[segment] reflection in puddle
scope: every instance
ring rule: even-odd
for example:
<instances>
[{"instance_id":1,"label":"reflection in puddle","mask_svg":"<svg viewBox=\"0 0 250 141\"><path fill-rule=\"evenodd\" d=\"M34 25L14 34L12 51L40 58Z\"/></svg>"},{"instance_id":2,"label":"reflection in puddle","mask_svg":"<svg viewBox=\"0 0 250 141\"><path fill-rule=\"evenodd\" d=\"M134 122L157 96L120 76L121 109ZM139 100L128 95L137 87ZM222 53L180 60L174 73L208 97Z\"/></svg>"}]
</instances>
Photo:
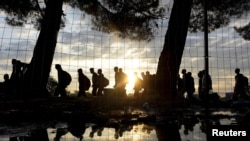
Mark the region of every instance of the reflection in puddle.
<instances>
[{"instance_id":1,"label":"reflection in puddle","mask_svg":"<svg viewBox=\"0 0 250 141\"><path fill-rule=\"evenodd\" d=\"M134 125L130 127L119 127L119 129L113 128L101 128L103 127L98 128L93 124L85 124L85 126L81 126L72 128L66 123L60 123L56 125L56 128L49 127L46 129L47 135L43 133L43 130L34 129L42 134L31 137L32 133L34 136L34 131L28 130L24 130L27 128L23 126L23 130L18 130L11 128L7 131L11 131L11 133L14 133L14 129L17 133L10 135L0 135L1 141L30 141L30 138L34 139L37 141L84 141L107 141L105 140L112 141L120 140L127 141L164 141L170 139L179 140L183 140L181 141L187 140L200 141L205 139L205 134L199 129L200 125L196 124L193 131L189 131L189 133L185 135L184 128L186 128L182 125L180 130L176 128L177 130L171 127L167 127L164 125L156 127L153 125L140 124ZM44 139L48 136L48 140Z\"/></svg>"},{"instance_id":2,"label":"reflection in puddle","mask_svg":"<svg viewBox=\"0 0 250 141\"><path fill-rule=\"evenodd\" d=\"M133 120L127 121L122 122L118 120L111 120L110 118L108 122L97 122L96 124L84 122L80 120L76 121L65 122L61 122L57 121L44 123L21 123L18 125L13 126L9 125L0 125L0 141L107 141L105 140L112 141L120 140L127 141L164 141L168 140L181 141L202 141L206 140L206 135L204 131L206 127L204 120L200 114L196 112L195 114L185 114L185 117L178 119L178 122L174 120L169 120L163 124L162 123L158 124L150 122L137 122ZM223 115L234 115L231 113L222 112L213 113L215 119L211 120L209 124L218 125L228 125L232 124L236 120L233 118L227 118ZM220 115L224 118L218 118L217 115Z\"/></svg>"},{"instance_id":3,"label":"reflection in puddle","mask_svg":"<svg viewBox=\"0 0 250 141\"><path fill-rule=\"evenodd\" d=\"M158 141L154 127L142 124L138 124L140 125L135 125L128 130L126 129L124 132L116 130L115 128L105 128L93 129L95 128L94 125L86 125L86 129L82 137L84 141L86 140L87 141L89 140L94 141L102 141L107 140L111 141L119 139L119 140L128 141L142 141L140 140L147 141ZM81 139L80 138L75 136L70 132L68 132L66 133L60 137L60 141L78 141ZM49 141L56 141L53 139L55 139L58 133L58 129L50 128L48 128L47 131L48 131Z\"/></svg>"}]
</instances>

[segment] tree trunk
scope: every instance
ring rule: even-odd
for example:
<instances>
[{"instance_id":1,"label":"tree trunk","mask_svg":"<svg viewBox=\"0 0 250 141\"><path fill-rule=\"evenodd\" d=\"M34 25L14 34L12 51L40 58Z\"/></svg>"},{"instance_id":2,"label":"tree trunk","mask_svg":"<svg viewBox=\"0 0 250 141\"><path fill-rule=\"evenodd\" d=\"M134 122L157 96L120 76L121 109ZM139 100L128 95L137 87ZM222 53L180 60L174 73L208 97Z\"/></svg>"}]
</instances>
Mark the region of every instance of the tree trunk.
<instances>
[{"instance_id":1,"label":"tree trunk","mask_svg":"<svg viewBox=\"0 0 250 141\"><path fill-rule=\"evenodd\" d=\"M41 26L41 30L36 44L30 64L26 73L25 74L23 83L22 96L27 96L32 97L43 96L47 94L48 94L46 88L47 83L54 55L55 47L56 49L57 38L60 26L61 20L62 10L63 0L48 0L46 4L46 7L45 16Z\"/></svg>"},{"instance_id":2,"label":"tree trunk","mask_svg":"<svg viewBox=\"0 0 250 141\"><path fill-rule=\"evenodd\" d=\"M156 74L157 79L158 93L159 94L164 96L168 102L171 102L177 93L176 85L177 79L177 75L179 71L181 61L184 48L188 29L189 21L191 10L192 0L174 0L174 2L172 10L170 17L168 29L165 38L164 46L159 59L158 66Z\"/></svg>"}]
</instances>

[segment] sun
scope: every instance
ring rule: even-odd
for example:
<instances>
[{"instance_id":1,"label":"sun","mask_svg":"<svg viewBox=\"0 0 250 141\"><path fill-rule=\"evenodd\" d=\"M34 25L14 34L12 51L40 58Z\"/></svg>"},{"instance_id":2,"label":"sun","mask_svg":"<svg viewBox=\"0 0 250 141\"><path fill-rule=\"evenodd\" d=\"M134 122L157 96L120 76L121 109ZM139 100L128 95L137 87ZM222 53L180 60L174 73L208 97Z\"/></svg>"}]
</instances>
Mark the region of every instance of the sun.
<instances>
[{"instance_id":1,"label":"sun","mask_svg":"<svg viewBox=\"0 0 250 141\"><path fill-rule=\"evenodd\" d=\"M135 77L133 72L130 72L128 75L128 79L129 83L130 83L134 84L135 82Z\"/></svg>"},{"instance_id":2,"label":"sun","mask_svg":"<svg viewBox=\"0 0 250 141\"><path fill-rule=\"evenodd\" d=\"M133 89L135 81L135 79L134 72L131 71L127 73L128 78L128 82L126 86L126 91L127 89L128 93L133 93Z\"/></svg>"}]
</instances>

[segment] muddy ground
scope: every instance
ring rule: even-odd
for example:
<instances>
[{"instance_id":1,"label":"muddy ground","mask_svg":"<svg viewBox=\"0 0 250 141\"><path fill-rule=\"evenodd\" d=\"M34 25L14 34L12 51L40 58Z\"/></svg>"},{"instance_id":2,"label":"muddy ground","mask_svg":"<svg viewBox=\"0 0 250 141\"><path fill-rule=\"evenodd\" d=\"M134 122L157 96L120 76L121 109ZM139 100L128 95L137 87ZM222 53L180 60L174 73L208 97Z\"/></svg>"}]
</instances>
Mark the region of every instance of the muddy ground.
<instances>
[{"instance_id":1,"label":"muddy ground","mask_svg":"<svg viewBox=\"0 0 250 141\"><path fill-rule=\"evenodd\" d=\"M90 95L86 97L78 97L72 96L64 98L56 97L36 98L28 99L24 99L6 100L1 102L0 109L0 121L6 123L13 123L27 121L70 120L83 119L88 121L95 120L104 120L109 119L114 117L123 119L136 118L140 120L150 120L155 123L156 117L164 117L164 120L172 120L176 119L186 113L188 114L192 113L192 114L198 111L205 111L204 104L203 106L201 102L197 101L191 103L184 100L180 98L170 101L162 97L151 96L147 96L136 98L132 96L120 97L114 95L104 96L98 96L94 97ZM228 101L222 101L218 102L211 103L211 110L226 109L230 109Z\"/></svg>"}]
</instances>

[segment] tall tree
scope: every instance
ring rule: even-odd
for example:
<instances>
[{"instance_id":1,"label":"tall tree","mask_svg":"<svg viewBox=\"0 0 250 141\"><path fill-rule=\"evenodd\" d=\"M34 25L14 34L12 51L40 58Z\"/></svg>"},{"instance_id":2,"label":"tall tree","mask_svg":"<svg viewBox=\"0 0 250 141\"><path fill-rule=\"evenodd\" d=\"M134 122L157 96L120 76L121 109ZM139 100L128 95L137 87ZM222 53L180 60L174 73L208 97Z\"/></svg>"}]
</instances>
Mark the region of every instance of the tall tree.
<instances>
[{"instance_id":1,"label":"tall tree","mask_svg":"<svg viewBox=\"0 0 250 141\"><path fill-rule=\"evenodd\" d=\"M46 85L48 80L55 49L56 48L57 38L60 27L61 21L61 17L63 13L62 9L63 1L61 0L48 0L46 4L46 8L45 12L44 19L42 20L40 33L38 38L37 41L29 67L26 73L25 72L23 87L22 95L25 96L43 96L44 94L48 94L48 92L46 88Z\"/></svg>"},{"instance_id":2,"label":"tall tree","mask_svg":"<svg viewBox=\"0 0 250 141\"><path fill-rule=\"evenodd\" d=\"M169 101L173 100L174 96L175 94L176 96L176 88L177 76L181 62L182 56L184 49L188 28L190 14L191 12L192 0L175 0L173 6L171 14L169 21L169 24L165 38L163 49L160 56L156 75L157 79L158 93L162 95L165 95L168 101Z\"/></svg>"}]
</instances>

